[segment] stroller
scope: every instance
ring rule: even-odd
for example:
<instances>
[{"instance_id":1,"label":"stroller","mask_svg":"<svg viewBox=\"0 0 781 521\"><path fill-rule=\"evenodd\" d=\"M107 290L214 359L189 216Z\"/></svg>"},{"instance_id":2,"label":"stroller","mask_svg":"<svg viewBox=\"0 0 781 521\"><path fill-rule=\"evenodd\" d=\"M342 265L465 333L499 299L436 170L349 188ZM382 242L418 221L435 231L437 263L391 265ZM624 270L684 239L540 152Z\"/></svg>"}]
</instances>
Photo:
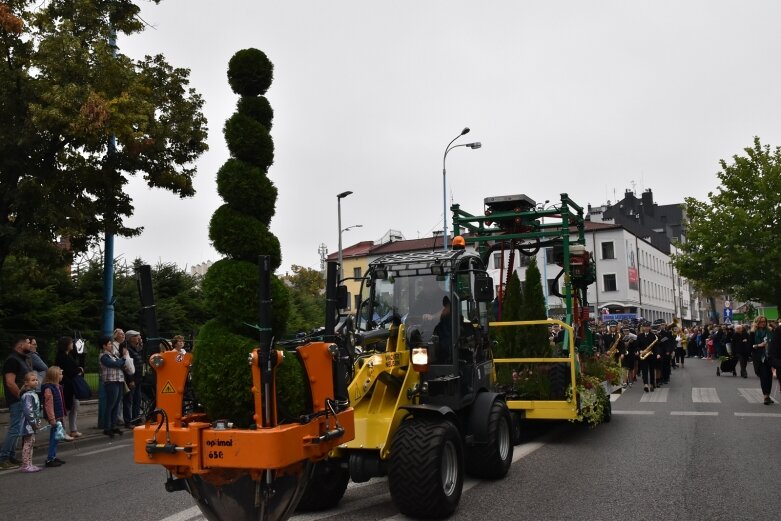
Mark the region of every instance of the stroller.
<instances>
[{"instance_id":1,"label":"stroller","mask_svg":"<svg viewBox=\"0 0 781 521\"><path fill-rule=\"evenodd\" d=\"M721 357L719 361L719 365L716 370L716 375L719 376L723 373L727 373L732 372L733 376L737 376L737 372L736 368L738 361L738 356L727 355Z\"/></svg>"}]
</instances>

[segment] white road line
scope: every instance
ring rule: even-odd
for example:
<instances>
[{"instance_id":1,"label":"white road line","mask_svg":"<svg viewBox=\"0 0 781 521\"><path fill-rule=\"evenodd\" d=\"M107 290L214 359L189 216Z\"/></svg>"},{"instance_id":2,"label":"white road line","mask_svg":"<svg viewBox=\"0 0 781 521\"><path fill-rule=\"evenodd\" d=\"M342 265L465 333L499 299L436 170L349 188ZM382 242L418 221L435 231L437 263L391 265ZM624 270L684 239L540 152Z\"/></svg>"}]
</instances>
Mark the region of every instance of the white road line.
<instances>
[{"instance_id":1,"label":"white road line","mask_svg":"<svg viewBox=\"0 0 781 521\"><path fill-rule=\"evenodd\" d=\"M666 403L668 399L669 389L667 388L658 388L652 392L644 393L639 402L652 403Z\"/></svg>"},{"instance_id":2,"label":"white road line","mask_svg":"<svg viewBox=\"0 0 781 521\"><path fill-rule=\"evenodd\" d=\"M116 445L106 448L87 452L76 454L77 457L80 457L92 455L128 447L132 445L131 443L122 444Z\"/></svg>"},{"instance_id":3,"label":"white road line","mask_svg":"<svg viewBox=\"0 0 781 521\"><path fill-rule=\"evenodd\" d=\"M200 516L201 512L197 506L195 506L180 512L176 513L159 521L187 521L196 517L196 516Z\"/></svg>"},{"instance_id":4,"label":"white road line","mask_svg":"<svg viewBox=\"0 0 781 521\"><path fill-rule=\"evenodd\" d=\"M745 398L749 402L747 403L758 404L763 403L764 399L764 396L760 388L738 388L739 394ZM776 399L773 401L777 403Z\"/></svg>"},{"instance_id":5,"label":"white road line","mask_svg":"<svg viewBox=\"0 0 781 521\"><path fill-rule=\"evenodd\" d=\"M654 415L656 411L638 410L611 410L612 415Z\"/></svg>"},{"instance_id":6,"label":"white road line","mask_svg":"<svg viewBox=\"0 0 781 521\"><path fill-rule=\"evenodd\" d=\"M734 415L738 417L770 417L777 418L781 417L781 413L763 413L741 412L735 412Z\"/></svg>"},{"instance_id":7,"label":"white road line","mask_svg":"<svg viewBox=\"0 0 781 521\"><path fill-rule=\"evenodd\" d=\"M671 411L670 414L672 416L718 416L720 413L716 412L692 411Z\"/></svg>"},{"instance_id":8,"label":"white road line","mask_svg":"<svg viewBox=\"0 0 781 521\"><path fill-rule=\"evenodd\" d=\"M692 388L692 401L695 403L722 403L718 396L715 388Z\"/></svg>"},{"instance_id":9,"label":"white road line","mask_svg":"<svg viewBox=\"0 0 781 521\"><path fill-rule=\"evenodd\" d=\"M322 512L292 516L290 519L296 521L314 521L326 517L332 517L367 508L390 501L389 491L367 497L350 501L345 498L337 508L328 511L326 515ZM546 442L530 442L514 448L512 461L514 463L543 447ZM189 521L201 513L197 506L192 508L179 512L159 521ZM347 488L356 488L386 481L388 478L374 478L368 482L357 484L350 482ZM474 487L483 480L465 478L462 493ZM405 515L399 514L386 519L408 519ZM546 440L551 436L545 436Z\"/></svg>"}]
</instances>

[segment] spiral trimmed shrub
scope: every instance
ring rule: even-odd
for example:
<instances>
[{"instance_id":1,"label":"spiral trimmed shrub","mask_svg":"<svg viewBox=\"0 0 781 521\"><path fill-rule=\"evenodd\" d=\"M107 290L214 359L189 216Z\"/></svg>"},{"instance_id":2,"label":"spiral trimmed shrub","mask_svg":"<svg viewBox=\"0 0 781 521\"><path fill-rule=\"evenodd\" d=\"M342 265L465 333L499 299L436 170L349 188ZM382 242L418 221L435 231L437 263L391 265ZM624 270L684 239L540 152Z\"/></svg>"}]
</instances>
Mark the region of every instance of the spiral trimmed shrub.
<instances>
[{"instance_id":1,"label":"spiral trimmed shrub","mask_svg":"<svg viewBox=\"0 0 781 521\"><path fill-rule=\"evenodd\" d=\"M209 227L209 236L216 250L237 259L249 260L255 262L259 255L270 255L272 268L275 271L281 263L281 251L278 239L267 229L265 224L253 217L233 209L230 205L225 204L218 208L213 215Z\"/></svg>"},{"instance_id":2,"label":"spiral trimmed shrub","mask_svg":"<svg viewBox=\"0 0 781 521\"><path fill-rule=\"evenodd\" d=\"M274 154L274 146L273 141L266 127L248 116L236 113L225 122L224 133L229 152L236 158L266 170L273 164Z\"/></svg>"},{"instance_id":3,"label":"spiral trimmed shrub","mask_svg":"<svg viewBox=\"0 0 781 521\"><path fill-rule=\"evenodd\" d=\"M228 259L222 259L211 266L202 283L204 298L209 302L210 310L217 318L236 331L249 336L257 336L254 330L244 324L257 324L259 320L259 273L257 264L247 261ZM284 284L272 275L271 280L272 314L272 334L279 339L283 335L289 314L289 294Z\"/></svg>"},{"instance_id":4,"label":"spiral trimmed shrub","mask_svg":"<svg viewBox=\"0 0 781 521\"><path fill-rule=\"evenodd\" d=\"M203 404L211 419L230 419L239 426L246 427L253 423L252 417L254 410L251 372L247 360L252 350L258 346L258 340L236 334L225 324L218 319L213 319L200 328L194 354L192 373L192 379L196 395Z\"/></svg>"},{"instance_id":5,"label":"spiral trimmed shrub","mask_svg":"<svg viewBox=\"0 0 781 521\"><path fill-rule=\"evenodd\" d=\"M273 114L273 110L267 98L261 96L257 97L244 97L240 98L237 104L237 112L246 115L264 126L270 131L272 127Z\"/></svg>"},{"instance_id":6,"label":"spiral trimmed shrub","mask_svg":"<svg viewBox=\"0 0 781 521\"><path fill-rule=\"evenodd\" d=\"M236 159L229 159L219 170L217 176L217 190L220 196L229 204L238 208L243 212L256 218L265 224L269 223L275 212L275 203L277 196L277 190L273 183L261 170Z\"/></svg>"},{"instance_id":7,"label":"spiral trimmed shrub","mask_svg":"<svg viewBox=\"0 0 781 521\"><path fill-rule=\"evenodd\" d=\"M273 65L264 52L254 48L237 51L228 63L228 81L233 91L240 96L258 96L263 94L267 91L273 80Z\"/></svg>"}]
</instances>

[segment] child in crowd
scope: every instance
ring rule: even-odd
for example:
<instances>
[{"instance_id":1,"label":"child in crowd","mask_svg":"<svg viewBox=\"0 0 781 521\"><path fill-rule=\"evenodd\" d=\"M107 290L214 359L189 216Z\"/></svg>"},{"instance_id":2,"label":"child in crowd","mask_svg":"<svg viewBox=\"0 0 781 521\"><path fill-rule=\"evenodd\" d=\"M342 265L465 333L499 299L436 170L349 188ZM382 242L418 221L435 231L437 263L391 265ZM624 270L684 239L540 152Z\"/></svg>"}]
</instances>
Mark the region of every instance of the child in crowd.
<instances>
[{"instance_id":1,"label":"child in crowd","mask_svg":"<svg viewBox=\"0 0 781 521\"><path fill-rule=\"evenodd\" d=\"M22 463L20 470L22 472L37 472L42 469L32 464L32 454L41 411L39 398L36 389L39 385L38 376L36 372L32 371L25 375L21 398L23 414L21 429L21 433L23 438Z\"/></svg>"},{"instance_id":2,"label":"child in crowd","mask_svg":"<svg viewBox=\"0 0 781 521\"><path fill-rule=\"evenodd\" d=\"M58 442L57 435L57 421L62 422L66 414L64 394L60 383L63 377L63 371L57 366L50 366L47 371L41 388L43 393L44 401L43 408L45 416L50 426L48 453L45 465L47 467L58 467L66 462L57 458L57 448Z\"/></svg>"}]
</instances>

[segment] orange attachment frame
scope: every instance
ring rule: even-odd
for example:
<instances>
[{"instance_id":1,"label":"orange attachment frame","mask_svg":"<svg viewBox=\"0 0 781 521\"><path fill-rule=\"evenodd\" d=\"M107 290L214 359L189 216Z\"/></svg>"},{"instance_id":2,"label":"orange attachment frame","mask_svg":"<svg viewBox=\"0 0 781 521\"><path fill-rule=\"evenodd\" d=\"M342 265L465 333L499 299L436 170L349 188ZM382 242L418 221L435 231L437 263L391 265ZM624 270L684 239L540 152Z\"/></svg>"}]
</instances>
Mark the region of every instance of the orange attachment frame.
<instances>
[{"instance_id":1,"label":"orange attachment frame","mask_svg":"<svg viewBox=\"0 0 781 521\"><path fill-rule=\"evenodd\" d=\"M168 419L168 425L150 421L134 430L134 458L136 463L161 464L178 477L209 474L230 472L229 469L253 471L283 469L305 460L315 461L325 458L333 448L354 438L353 408L347 408L333 413L326 403L334 401L332 344L313 342L297 348L309 381L314 415L305 423L291 423L277 425L276 410L272 411L273 425L264 427L261 420L264 416L259 352L255 350L251 354L256 429L227 428L227 425L211 425L202 413L187 417L182 416L182 400L193 356L172 351L153 355L149 364L155 369L157 379L156 408L163 410ZM284 361L281 353L271 350L272 356L277 356L277 366ZM271 389L275 393L273 375Z\"/></svg>"}]
</instances>

